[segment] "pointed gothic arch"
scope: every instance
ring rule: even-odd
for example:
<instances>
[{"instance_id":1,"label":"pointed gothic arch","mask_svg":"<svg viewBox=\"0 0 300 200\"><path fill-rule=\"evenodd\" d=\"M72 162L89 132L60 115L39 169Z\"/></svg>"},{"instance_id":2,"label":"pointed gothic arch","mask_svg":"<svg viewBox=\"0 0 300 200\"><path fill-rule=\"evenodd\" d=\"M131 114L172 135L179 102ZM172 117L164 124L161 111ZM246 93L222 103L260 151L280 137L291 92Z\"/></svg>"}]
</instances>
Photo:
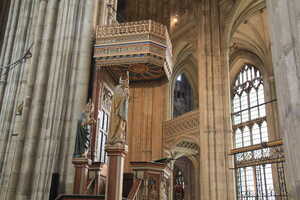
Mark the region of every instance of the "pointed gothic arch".
<instances>
[{"instance_id":1,"label":"pointed gothic arch","mask_svg":"<svg viewBox=\"0 0 300 200\"><path fill-rule=\"evenodd\" d=\"M197 170L192 162L188 157L184 156L182 156L175 161L173 171L173 199L176 200L192 200L196 198L195 193L196 195L196 184L195 171Z\"/></svg>"},{"instance_id":2,"label":"pointed gothic arch","mask_svg":"<svg viewBox=\"0 0 300 200\"><path fill-rule=\"evenodd\" d=\"M185 113L192 111L194 107L195 102L194 101L194 97L193 99L194 93L192 87L188 78L186 75L186 73L180 73L176 78L176 79L173 91L173 116L174 118L179 116Z\"/></svg>"},{"instance_id":3,"label":"pointed gothic arch","mask_svg":"<svg viewBox=\"0 0 300 200\"><path fill-rule=\"evenodd\" d=\"M169 94L170 98L170 118L173 118L196 109L198 106L198 73L197 62L193 55L193 50L190 45L186 44L185 46L182 46L182 49L178 51L176 58L176 62L170 84L170 90ZM182 93L185 97L177 102L175 97L176 90L182 91ZM182 107L182 112L174 112L175 103ZM180 76L182 81L180 84L179 82Z\"/></svg>"}]
</instances>

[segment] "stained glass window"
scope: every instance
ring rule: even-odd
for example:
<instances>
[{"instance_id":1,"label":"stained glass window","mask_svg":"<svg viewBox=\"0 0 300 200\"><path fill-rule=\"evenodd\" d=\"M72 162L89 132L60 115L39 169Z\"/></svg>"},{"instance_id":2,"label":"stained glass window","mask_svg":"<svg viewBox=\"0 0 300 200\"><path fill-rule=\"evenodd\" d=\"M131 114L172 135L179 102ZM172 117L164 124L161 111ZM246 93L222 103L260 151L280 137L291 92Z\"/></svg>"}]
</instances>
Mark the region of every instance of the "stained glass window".
<instances>
[{"instance_id":1,"label":"stained glass window","mask_svg":"<svg viewBox=\"0 0 300 200\"><path fill-rule=\"evenodd\" d=\"M109 129L110 117L112 94L108 88L104 87L100 104L101 104L101 106L98 112L98 116L97 135L96 156L98 161L101 162L106 163L107 159L107 156L105 150L105 145L107 141Z\"/></svg>"},{"instance_id":2,"label":"stained glass window","mask_svg":"<svg viewBox=\"0 0 300 200\"><path fill-rule=\"evenodd\" d=\"M257 144L268 142L268 134L265 103L264 88L264 82L260 71L254 66L246 63L241 69L235 80L232 90L232 109L233 113L232 116L234 136L234 148L240 148ZM240 168L236 169L237 198L238 200L253 199L267 199L272 200L276 198L273 194L274 188L271 164L267 164L265 165L260 165Z\"/></svg>"},{"instance_id":3,"label":"stained glass window","mask_svg":"<svg viewBox=\"0 0 300 200\"><path fill-rule=\"evenodd\" d=\"M184 73L177 76L176 79L173 96L173 117L177 117L187 112L192 111L193 107L193 99L192 88L187 78Z\"/></svg>"}]
</instances>

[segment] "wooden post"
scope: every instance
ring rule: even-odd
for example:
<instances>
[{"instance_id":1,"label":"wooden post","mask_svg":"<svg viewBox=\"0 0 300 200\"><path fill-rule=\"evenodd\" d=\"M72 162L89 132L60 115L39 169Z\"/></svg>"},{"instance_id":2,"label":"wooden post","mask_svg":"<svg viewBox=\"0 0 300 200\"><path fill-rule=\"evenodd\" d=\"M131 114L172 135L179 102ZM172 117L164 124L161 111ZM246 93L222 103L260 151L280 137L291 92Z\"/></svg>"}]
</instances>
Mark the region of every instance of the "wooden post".
<instances>
[{"instance_id":1,"label":"wooden post","mask_svg":"<svg viewBox=\"0 0 300 200\"><path fill-rule=\"evenodd\" d=\"M106 188L106 193L105 200L122 200L123 177L124 163L124 159L128 151L128 146L125 144L119 144L111 145L107 144L105 149L107 153L108 159L108 172Z\"/></svg>"},{"instance_id":2,"label":"wooden post","mask_svg":"<svg viewBox=\"0 0 300 200\"><path fill-rule=\"evenodd\" d=\"M88 175L88 167L91 162L89 159L85 158L73 158L73 162L72 162L75 168L75 176L74 180L73 193L76 194L85 194L86 192L87 181Z\"/></svg>"}]
</instances>

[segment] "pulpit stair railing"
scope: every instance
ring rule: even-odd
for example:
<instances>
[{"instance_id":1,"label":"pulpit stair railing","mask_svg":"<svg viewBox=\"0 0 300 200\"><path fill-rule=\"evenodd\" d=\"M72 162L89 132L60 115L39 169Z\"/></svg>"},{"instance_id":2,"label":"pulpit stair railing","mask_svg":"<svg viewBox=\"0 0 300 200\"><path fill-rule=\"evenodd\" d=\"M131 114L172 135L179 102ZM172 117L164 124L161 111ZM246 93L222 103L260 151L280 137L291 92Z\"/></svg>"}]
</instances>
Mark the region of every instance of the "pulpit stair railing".
<instances>
[{"instance_id":1,"label":"pulpit stair railing","mask_svg":"<svg viewBox=\"0 0 300 200\"><path fill-rule=\"evenodd\" d=\"M137 198L142 182L142 180L140 179L136 179L133 184L132 189L131 189L127 199L130 200L137 200Z\"/></svg>"}]
</instances>

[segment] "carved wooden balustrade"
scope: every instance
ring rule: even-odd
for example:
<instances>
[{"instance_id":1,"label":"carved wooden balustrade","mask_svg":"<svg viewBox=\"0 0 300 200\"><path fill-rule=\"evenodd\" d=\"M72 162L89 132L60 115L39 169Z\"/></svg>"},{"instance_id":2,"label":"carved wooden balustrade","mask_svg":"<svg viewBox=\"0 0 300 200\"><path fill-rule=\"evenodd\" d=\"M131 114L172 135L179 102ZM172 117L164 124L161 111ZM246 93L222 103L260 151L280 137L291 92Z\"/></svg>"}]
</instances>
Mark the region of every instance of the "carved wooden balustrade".
<instances>
[{"instance_id":1,"label":"carved wooden balustrade","mask_svg":"<svg viewBox=\"0 0 300 200\"><path fill-rule=\"evenodd\" d=\"M182 115L174 119L166 121L163 124L163 131L164 141L167 142L172 141L173 139L183 135L191 135L199 133L199 111L197 110Z\"/></svg>"},{"instance_id":2,"label":"carved wooden balustrade","mask_svg":"<svg viewBox=\"0 0 300 200\"><path fill-rule=\"evenodd\" d=\"M105 67L111 74L113 78L117 79L122 71L127 70L130 72L130 80L133 81L157 80L165 77L169 79L171 75L173 66L172 59L172 44L166 26L151 20L146 20L144 21L132 22L109 25L110 26L98 26L96 30L96 39L94 56L96 67Z\"/></svg>"}]
</instances>

